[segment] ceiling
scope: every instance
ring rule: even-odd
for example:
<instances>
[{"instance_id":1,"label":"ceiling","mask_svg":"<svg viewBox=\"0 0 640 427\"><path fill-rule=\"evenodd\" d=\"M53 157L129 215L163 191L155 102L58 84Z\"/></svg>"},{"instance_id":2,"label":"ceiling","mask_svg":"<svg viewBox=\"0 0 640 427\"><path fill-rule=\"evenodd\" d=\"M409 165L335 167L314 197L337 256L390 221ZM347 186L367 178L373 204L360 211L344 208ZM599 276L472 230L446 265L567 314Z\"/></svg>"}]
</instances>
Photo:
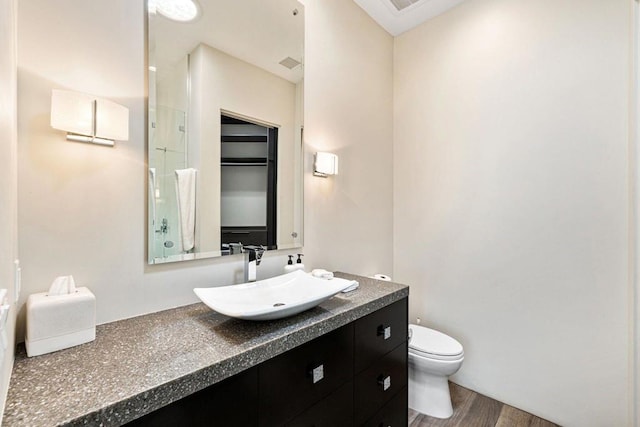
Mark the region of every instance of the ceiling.
<instances>
[{"instance_id":1,"label":"ceiling","mask_svg":"<svg viewBox=\"0 0 640 427\"><path fill-rule=\"evenodd\" d=\"M290 57L303 64L304 46L304 6L296 0L282 0L276 1L254 0L231 1L227 0L196 0L201 14L194 20L186 23L173 21L159 14L150 17L150 48L154 50L154 60L159 74L170 69L201 43L203 43L264 69L294 83L299 82L303 77L303 67L299 66L289 69L278 63L284 59ZM298 11L297 15L293 14L294 8Z\"/></svg>"},{"instance_id":2,"label":"ceiling","mask_svg":"<svg viewBox=\"0 0 640 427\"><path fill-rule=\"evenodd\" d=\"M363 9L382 27L393 36L399 35L456 6L466 0L353 0ZM403 8L400 12L394 3Z\"/></svg>"}]
</instances>

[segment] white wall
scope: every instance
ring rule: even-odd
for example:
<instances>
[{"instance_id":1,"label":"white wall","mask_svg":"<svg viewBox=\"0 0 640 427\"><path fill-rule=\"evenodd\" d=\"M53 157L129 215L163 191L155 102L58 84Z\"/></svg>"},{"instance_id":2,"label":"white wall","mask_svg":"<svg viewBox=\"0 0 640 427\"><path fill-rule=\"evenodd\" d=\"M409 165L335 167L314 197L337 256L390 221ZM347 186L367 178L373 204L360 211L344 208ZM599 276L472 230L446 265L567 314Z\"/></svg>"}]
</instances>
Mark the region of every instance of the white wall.
<instances>
[{"instance_id":1,"label":"white wall","mask_svg":"<svg viewBox=\"0 0 640 427\"><path fill-rule=\"evenodd\" d=\"M472 0L396 39L394 81L394 273L397 280L411 284L410 315L459 339L465 347L465 363L454 381L565 426L628 426L628 222L629 218L628 143L630 2L626 0Z\"/></svg>"},{"instance_id":2,"label":"white wall","mask_svg":"<svg viewBox=\"0 0 640 427\"><path fill-rule=\"evenodd\" d=\"M194 302L193 287L230 284L242 280L242 262L239 256L148 267L145 256L146 235L145 103L144 24L143 3L126 0L56 0L21 0L19 14L19 153L19 242L24 270L21 306L29 293L45 291L56 275L73 274L78 285L88 287L96 294L98 322L102 323ZM339 148L345 172L337 180L311 181L308 164L305 170L305 247L306 265L339 268L361 274L391 270L391 82L392 39L372 22L355 4L341 0L330 0L307 5L307 72L310 79L305 100L305 131L312 148ZM65 141L64 134L49 127L50 89L67 88L110 98L130 108L130 140L109 148ZM288 251L267 254L258 270L259 278L281 273Z\"/></svg>"},{"instance_id":3,"label":"white wall","mask_svg":"<svg viewBox=\"0 0 640 427\"><path fill-rule=\"evenodd\" d=\"M202 43L190 54L190 66L192 93L192 105L190 111L190 126L194 131L190 140L197 148L197 158L189 164L200 171L199 182L220 183L220 162L213 164L205 159L220 159L220 144L211 144L210 141L220 141L221 130L220 113L224 111L258 122L278 126L278 150L277 191L278 197L277 224L277 242L281 245L296 244L291 235L295 230L298 234L302 231L294 229L293 205L294 197L294 162L295 144L299 130L295 128L296 108L296 85L278 76ZM200 223L198 230L201 251L220 251L221 194L219 185L203 191L201 185L197 195L198 203L197 217L212 219L205 224Z\"/></svg>"},{"instance_id":4,"label":"white wall","mask_svg":"<svg viewBox=\"0 0 640 427\"><path fill-rule=\"evenodd\" d=\"M369 275L377 272L390 274L392 269L392 208L393 126L392 119L393 39L375 23L353 1L339 0L305 1L307 19L305 45L305 140L307 147L305 158L305 250L314 266ZM340 175L325 179L311 176L314 151L330 151L339 155Z\"/></svg>"},{"instance_id":5,"label":"white wall","mask_svg":"<svg viewBox=\"0 0 640 427\"><path fill-rule=\"evenodd\" d=\"M25 0L20 2L18 43L19 115L19 237L23 267L23 289L20 306L30 293L45 291L57 275L73 274L78 285L89 287L97 296L97 319L101 323L195 302L194 287L232 284L242 280L242 261L239 256L148 267L145 255L146 237L145 101L144 26L143 2L105 0L88 2L80 0ZM63 133L49 127L50 94L51 88L66 88L107 97L130 108L130 140L109 148L66 141ZM258 271L258 278L280 273L287 260L283 253L269 253Z\"/></svg>"},{"instance_id":6,"label":"white wall","mask_svg":"<svg viewBox=\"0 0 640 427\"><path fill-rule=\"evenodd\" d=\"M16 103L17 77L16 69L17 65L16 52L16 18L17 2L13 0L0 0L0 94L0 153L0 237L0 288L8 289L7 302L11 304L6 330L8 349L0 348L0 425L2 420L2 416L11 372L13 365L15 342L15 327L17 308L13 303L14 299L14 260L18 259L17 244L17 129Z\"/></svg>"}]
</instances>

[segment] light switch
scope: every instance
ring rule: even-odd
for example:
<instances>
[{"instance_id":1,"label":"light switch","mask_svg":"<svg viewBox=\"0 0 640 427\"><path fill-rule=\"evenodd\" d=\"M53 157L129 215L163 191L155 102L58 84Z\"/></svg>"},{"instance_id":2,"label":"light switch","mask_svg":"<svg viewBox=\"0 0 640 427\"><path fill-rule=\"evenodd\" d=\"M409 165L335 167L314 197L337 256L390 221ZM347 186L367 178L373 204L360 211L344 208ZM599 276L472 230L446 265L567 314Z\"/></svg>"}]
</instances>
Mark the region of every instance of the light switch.
<instances>
[{"instance_id":1,"label":"light switch","mask_svg":"<svg viewBox=\"0 0 640 427\"><path fill-rule=\"evenodd\" d=\"M7 303L7 289L0 289L0 342L2 346L3 352L8 346L8 342L6 334L6 325L11 305Z\"/></svg>"}]
</instances>

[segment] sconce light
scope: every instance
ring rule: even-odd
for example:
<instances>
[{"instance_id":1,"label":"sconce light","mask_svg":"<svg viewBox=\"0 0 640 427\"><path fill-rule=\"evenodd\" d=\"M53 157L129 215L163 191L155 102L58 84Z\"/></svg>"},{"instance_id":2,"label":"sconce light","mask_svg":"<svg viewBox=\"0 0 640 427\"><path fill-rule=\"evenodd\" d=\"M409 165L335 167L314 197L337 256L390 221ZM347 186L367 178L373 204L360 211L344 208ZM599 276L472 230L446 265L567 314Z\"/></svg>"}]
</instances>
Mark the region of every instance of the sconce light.
<instances>
[{"instance_id":1,"label":"sconce light","mask_svg":"<svg viewBox=\"0 0 640 427\"><path fill-rule=\"evenodd\" d=\"M115 140L128 141L129 121L129 112L127 108L114 102L78 92L54 89L52 93L51 110L51 126L56 129L66 131L68 140L94 143L103 145L114 146Z\"/></svg>"},{"instance_id":2,"label":"sconce light","mask_svg":"<svg viewBox=\"0 0 640 427\"><path fill-rule=\"evenodd\" d=\"M330 175L338 175L338 156L332 153L324 152L317 152L315 155L314 167L314 171L313 173L315 176L326 177Z\"/></svg>"}]
</instances>

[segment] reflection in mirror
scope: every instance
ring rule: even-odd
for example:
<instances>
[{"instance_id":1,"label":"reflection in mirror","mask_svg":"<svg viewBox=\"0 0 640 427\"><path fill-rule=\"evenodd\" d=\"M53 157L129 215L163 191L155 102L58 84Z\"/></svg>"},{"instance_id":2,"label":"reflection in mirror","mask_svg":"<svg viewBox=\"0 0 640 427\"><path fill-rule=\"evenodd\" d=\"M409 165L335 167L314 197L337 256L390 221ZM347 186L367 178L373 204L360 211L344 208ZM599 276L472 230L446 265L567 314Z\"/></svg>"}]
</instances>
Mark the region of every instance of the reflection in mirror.
<instances>
[{"instance_id":1,"label":"reflection in mirror","mask_svg":"<svg viewBox=\"0 0 640 427\"><path fill-rule=\"evenodd\" d=\"M149 103L148 156L149 168L148 245L149 263L153 264L211 257L236 253L244 245L264 245L268 250L302 247L302 126L304 22L304 7L296 0L198 0L196 18L190 21L178 21L169 18L157 0L149 0Z\"/></svg>"}]
</instances>

